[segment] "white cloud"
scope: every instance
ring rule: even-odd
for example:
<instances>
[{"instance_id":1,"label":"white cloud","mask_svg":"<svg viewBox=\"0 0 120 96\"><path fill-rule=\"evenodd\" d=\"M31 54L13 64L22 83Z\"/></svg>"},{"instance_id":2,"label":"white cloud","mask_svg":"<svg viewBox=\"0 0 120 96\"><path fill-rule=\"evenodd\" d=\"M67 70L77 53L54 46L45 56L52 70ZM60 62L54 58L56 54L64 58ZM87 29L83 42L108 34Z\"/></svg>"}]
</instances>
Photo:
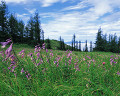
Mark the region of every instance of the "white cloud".
<instances>
[{"instance_id":1,"label":"white cloud","mask_svg":"<svg viewBox=\"0 0 120 96\"><path fill-rule=\"evenodd\" d=\"M52 39L53 37L58 40L59 36L63 36L61 37L65 38L66 43L67 41L71 41L72 39L72 37L74 33L77 34L77 38L75 39L80 40L80 39L84 41L85 41L85 40L90 38L92 35L92 38L90 39L94 40L93 36L97 35L94 33L97 33L97 30L96 29L101 25L96 26L98 25L92 24L91 25L87 22L92 21L93 21L97 19L98 18L93 15L90 15L89 11L88 13L81 14L80 12L71 12L73 13L61 14L57 15L54 20L49 22L48 24L44 24L42 25L45 32L45 36L51 36L48 38ZM89 14L89 19L88 17ZM96 35L93 35L94 34Z\"/></svg>"},{"instance_id":2,"label":"white cloud","mask_svg":"<svg viewBox=\"0 0 120 96\"><path fill-rule=\"evenodd\" d=\"M8 3L26 3L28 1L26 0L4 0Z\"/></svg>"},{"instance_id":3,"label":"white cloud","mask_svg":"<svg viewBox=\"0 0 120 96\"><path fill-rule=\"evenodd\" d=\"M18 14L16 14L19 19L23 20L25 24L26 24L30 17L29 18L29 14L24 14L26 13L20 14L16 13Z\"/></svg>"},{"instance_id":4,"label":"white cloud","mask_svg":"<svg viewBox=\"0 0 120 96\"><path fill-rule=\"evenodd\" d=\"M27 4L28 2L32 2L36 1L41 3L42 5L42 7L47 7L53 5L55 3L59 2L63 3L69 1L67 0L6 0L7 3L22 3Z\"/></svg>"},{"instance_id":5,"label":"white cloud","mask_svg":"<svg viewBox=\"0 0 120 96\"><path fill-rule=\"evenodd\" d=\"M85 2L86 1L83 1L81 2L76 5L67 7L61 10L64 11L71 10L82 9L88 6L87 5Z\"/></svg>"},{"instance_id":6,"label":"white cloud","mask_svg":"<svg viewBox=\"0 0 120 96\"><path fill-rule=\"evenodd\" d=\"M63 3L69 0L41 0L40 2L42 3L42 7L46 7L50 6L55 3L59 2ZM38 1L39 1L40 0L38 0Z\"/></svg>"},{"instance_id":7,"label":"white cloud","mask_svg":"<svg viewBox=\"0 0 120 96\"><path fill-rule=\"evenodd\" d=\"M31 9L25 8L30 14L34 14L36 10L35 8Z\"/></svg>"}]
</instances>

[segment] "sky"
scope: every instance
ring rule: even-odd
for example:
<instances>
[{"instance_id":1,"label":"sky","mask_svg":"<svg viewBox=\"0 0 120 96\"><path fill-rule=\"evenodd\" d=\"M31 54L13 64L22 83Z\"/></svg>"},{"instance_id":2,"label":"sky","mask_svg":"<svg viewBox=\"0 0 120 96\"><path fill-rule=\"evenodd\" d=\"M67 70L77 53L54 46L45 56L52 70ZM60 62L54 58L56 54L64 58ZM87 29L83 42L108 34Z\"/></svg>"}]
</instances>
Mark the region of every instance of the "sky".
<instances>
[{"instance_id":1,"label":"sky","mask_svg":"<svg viewBox=\"0 0 120 96\"><path fill-rule=\"evenodd\" d=\"M102 28L103 34L107 34L107 35L116 33L118 37L119 35L120 37L120 0L5 0L8 7L9 12L11 13L15 13L18 19L22 19L26 25L28 21L30 17L30 16L34 15L35 11L37 10L39 13L41 22L41 26L45 33L45 39L50 38L48 39L52 39L59 40L60 35L63 38L65 43L71 42L72 38L73 38L73 34L76 34L76 40L78 41L85 42L86 39L88 42L88 48L91 40L94 43L96 40L96 35L100 27ZM83 43L82 47L82 49L84 45Z\"/></svg>"}]
</instances>

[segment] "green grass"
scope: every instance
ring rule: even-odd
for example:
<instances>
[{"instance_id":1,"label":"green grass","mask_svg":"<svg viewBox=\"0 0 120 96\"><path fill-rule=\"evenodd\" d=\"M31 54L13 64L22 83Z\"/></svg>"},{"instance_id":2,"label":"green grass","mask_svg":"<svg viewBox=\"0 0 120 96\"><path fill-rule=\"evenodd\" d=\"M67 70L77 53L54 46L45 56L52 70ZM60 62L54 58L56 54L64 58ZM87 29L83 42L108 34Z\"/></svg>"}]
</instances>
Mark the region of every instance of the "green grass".
<instances>
[{"instance_id":1,"label":"green grass","mask_svg":"<svg viewBox=\"0 0 120 96\"><path fill-rule=\"evenodd\" d=\"M8 67L10 67L11 63L11 59L4 60L6 56L3 52L4 56L3 58L1 53L0 56L0 70L0 96L53 96L120 96L120 75L117 74L118 70L120 73L120 57L118 54L105 52L72 52L69 57L68 54L71 52L69 51L52 50L52 53L49 49L47 53L44 49L40 49L40 54L39 58L35 55L39 52L34 53L34 48L26 45L13 45L13 49L12 53L16 58L14 59L15 63L15 68L13 72L11 72L12 67L9 71ZM25 49L24 56L18 55L21 50ZM111 59L117 63L111 63L110 58L114 58L113 59ZM29 74L27 73L30 73L29 79L25 76ZM24 71L21 75L21 69L23 68L25 72ZM1 50L5 51L9 46L6 46L6 48ZM32 57L27 55L31 53L33 53ZM105 65L101 64L105 61ZM37 65L40 61L40 63L37 67ZM16 74L16 78L14 74L14 72ZM53 52L53 57L52 55ZM26 74L24 73L27 72Z\"/></svg>"}]
</instances>

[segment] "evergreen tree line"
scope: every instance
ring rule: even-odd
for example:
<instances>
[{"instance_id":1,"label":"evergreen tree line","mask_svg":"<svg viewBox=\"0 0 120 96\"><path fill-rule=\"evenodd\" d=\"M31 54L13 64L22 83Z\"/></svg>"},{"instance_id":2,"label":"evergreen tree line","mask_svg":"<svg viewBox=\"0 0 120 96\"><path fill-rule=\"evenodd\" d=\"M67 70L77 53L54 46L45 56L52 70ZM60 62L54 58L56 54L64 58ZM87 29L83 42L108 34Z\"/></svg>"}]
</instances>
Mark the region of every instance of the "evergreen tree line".
<instances>
[{"instance_id":1,"label":"evergreen tree line","mask_svg":"<svg viewBox=\"0 0 120 96\"><path fill-rule=\"evenodd\" d=\"M23 20L18 20L16 16L15 15L15 14L10 13L9 14L8 9L5 2L3 1L1 1L0 8L0 41L3 41L9 38L11 38L12 39L14 43L27 43L33 45L38 44L42 45L44 42L44 32L41 27L40 17L37 11L35 13L33 17L32 15L26 25L24 24Z\"/></svg>"},{"instance_id":2,"label":"evergreen tree line","mask_svg":"<svg viewBox=\"0 0 120 96\"><path fill-rule=\"evenodd\" d=\"M98 31L96 39L94 51L101 51L110 52L119 53L120 51L120 37L118 37L117 38L116 33L114 35L110 34L108 36L110 37L107 37L107 34L103 35L101 27L99 30L98 28Z\"/></svg>"},{"instance_id":3,"label":"evergreen tree line","mask_svg":"<svg viewBox=\"0 0 120 96\"><path fill-rule=\"evenodd\" d=\"M72 45L71 50L74 51L80 51L81 52L82 51L81 46L81 41L76 41L76 39L75 41L76 37L74 33L72 40L72 44L71 47ZM84 52L88 52L87 39L85 42L85 47L83 49ZM92 46L92 41L90 41L90 52L92 52L93 51Z\"/></svg>"}]
</instances>

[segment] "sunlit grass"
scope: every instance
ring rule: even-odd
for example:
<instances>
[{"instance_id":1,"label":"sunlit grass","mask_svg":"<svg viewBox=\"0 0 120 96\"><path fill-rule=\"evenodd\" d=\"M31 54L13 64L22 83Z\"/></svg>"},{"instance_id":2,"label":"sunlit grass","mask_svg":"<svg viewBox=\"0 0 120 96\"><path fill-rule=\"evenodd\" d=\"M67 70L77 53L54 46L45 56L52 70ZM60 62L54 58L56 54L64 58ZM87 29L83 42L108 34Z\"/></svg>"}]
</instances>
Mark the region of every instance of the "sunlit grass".
<instances>
[{"instance_id":1,"label":"sunlit grass","mask_svg":"<svg viewBox=\"0 0 120 96\"><path fill-rule=\"evenodd\" d=\"M14 62L15 60L15 69L11 73L12 66L10 70L8 68L11 64L11 59L4 60L6 56L3 51L0 55L1 55L0 59L1 63L0 78L0 95L3 96L56 96L107 96L119 96L120 94L120 74L116 74L120 72L120 56L117 54L101 52L73 52L69 51L51 50L46 51L46 49L40 49L40 51L35 52L34 48L24 45L24 47L21 46L23 45L13 45L13 49L11 55L12 53L15 57ZM6 46L6 48L1 50L5 51L9 46ZM19 52L23 50L24 49L23 53L19 54ZM23 67L24 72L21 72L21 71ZM105 64L102 63L105 62ZM39 55L37 54L40 53ZM112 61L109 60L111 59Z\"/></svg>"}]
</instances>

